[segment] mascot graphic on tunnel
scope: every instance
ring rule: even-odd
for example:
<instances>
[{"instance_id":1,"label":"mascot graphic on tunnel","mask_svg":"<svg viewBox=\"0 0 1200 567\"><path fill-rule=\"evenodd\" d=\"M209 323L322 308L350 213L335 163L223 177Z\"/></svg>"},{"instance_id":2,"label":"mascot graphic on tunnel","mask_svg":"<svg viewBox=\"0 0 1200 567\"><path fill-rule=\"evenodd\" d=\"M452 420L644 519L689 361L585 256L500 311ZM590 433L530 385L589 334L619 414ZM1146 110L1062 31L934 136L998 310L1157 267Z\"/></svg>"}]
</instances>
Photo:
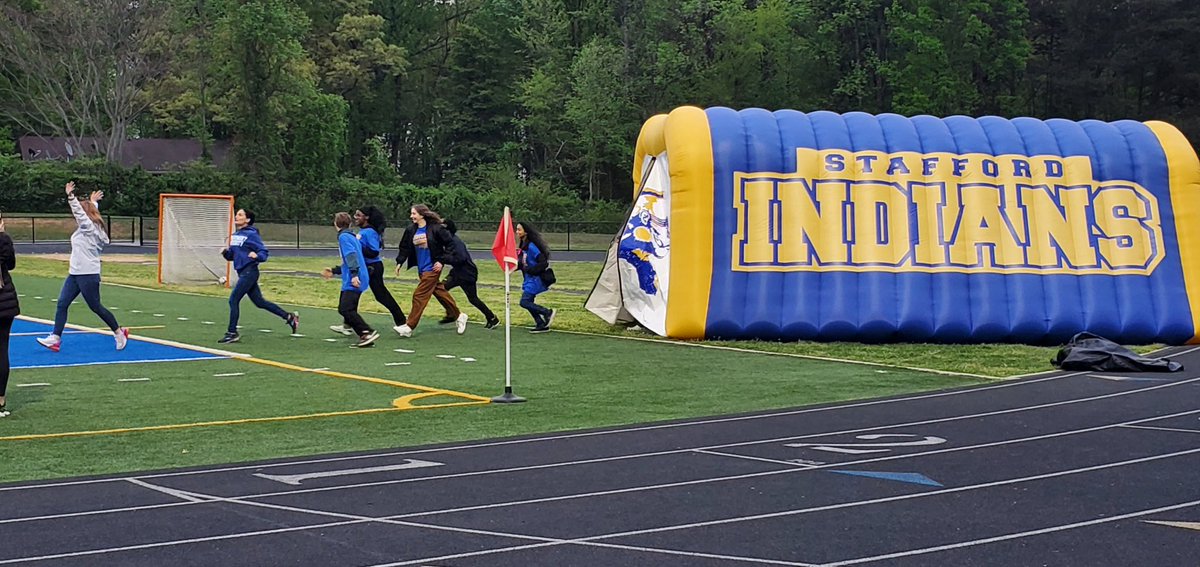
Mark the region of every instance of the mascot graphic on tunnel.
<instances>
[{"instance_id":1,"label":"mascot graphic on tunnel","mask_svg":"<svg viewBox=\"0 0 1200 567\"><path fill-rule=\"evenodd\" d=\"M655 210L663 208L663 198L661 193L647 188L640 196L632 214L625 226L620 239L618 253L619 259L635 270L639 289L649 296L658 295L660 284L653 260L662 260L666 258L669 247L668 224L662 213Z\"/></svg>"}]
</instances>

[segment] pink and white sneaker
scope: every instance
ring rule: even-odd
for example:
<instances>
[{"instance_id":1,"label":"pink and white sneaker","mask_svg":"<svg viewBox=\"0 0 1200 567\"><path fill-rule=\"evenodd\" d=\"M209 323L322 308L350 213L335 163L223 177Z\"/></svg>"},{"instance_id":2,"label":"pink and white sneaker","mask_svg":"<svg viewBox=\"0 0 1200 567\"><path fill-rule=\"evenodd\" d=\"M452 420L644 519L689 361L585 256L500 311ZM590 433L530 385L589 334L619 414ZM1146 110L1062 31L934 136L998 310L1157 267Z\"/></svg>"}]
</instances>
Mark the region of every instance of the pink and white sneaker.
<instances>
[{"instance_id":1,"label":"pink and white sneaker","mask_svg":"<svg viewBox=\"0 0 1200 567\"><path fill-rule=\"evenodd\" d=\"M124 327L119 327L114 333L115 344L118 351L123 350L127 345L129 333L129 329Z\"/></svg>"},{"instance_id":2,"label":"pink and white sneaker","mask_svg":"<svg viewBox=\"0 0 1200 567\"><path fill-rule=\"evenodd\" d=\"M58 335L52 334L45 337L36 339L38 343L47 348L53 352L60 352L61 339Z\"/></svg>"}]
</instances>

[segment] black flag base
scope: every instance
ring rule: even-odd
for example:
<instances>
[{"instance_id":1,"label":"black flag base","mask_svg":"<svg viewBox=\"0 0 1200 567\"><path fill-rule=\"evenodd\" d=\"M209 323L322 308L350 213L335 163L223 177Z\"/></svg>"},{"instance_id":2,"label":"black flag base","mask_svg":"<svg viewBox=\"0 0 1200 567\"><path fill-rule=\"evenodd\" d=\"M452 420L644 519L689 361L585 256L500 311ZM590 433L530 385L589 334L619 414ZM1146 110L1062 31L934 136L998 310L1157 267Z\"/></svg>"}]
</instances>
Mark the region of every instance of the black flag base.
<instances>
[{"instance_id":1,"label":"black flag base","mask_svg":"<svg viewBox=\"0 0 1200 567\"><path fill-rule=\"evenodd\" d=\"M511 386L506 386L504 394L502 395L491 398L491 403L521 403L527 400L524 398L513 394Z\"/></svg>"}]
</instances>

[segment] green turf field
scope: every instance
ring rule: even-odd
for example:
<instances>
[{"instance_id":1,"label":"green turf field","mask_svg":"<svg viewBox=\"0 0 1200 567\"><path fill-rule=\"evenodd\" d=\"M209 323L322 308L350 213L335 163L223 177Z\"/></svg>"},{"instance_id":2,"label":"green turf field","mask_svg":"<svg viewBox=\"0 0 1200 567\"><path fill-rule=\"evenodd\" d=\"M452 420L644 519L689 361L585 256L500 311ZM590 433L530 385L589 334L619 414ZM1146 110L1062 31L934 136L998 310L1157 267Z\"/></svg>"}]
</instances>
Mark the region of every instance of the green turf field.
<instances>
[{"instance_id":1,"label":"green turf field","mask_svg":"<svg viewBox=\"0 0 1200 567\"><path fill-rule=\"evenodd\" d=\"M503 391L503 327L490 332L476 323L462 337L435 322L442 314L434 303L412 339L399 339L373 299L363 298L364 311L383 336L374 349L350 349L351 340L326 329L341 320L335 312L338 284L310 276L332 260L278 258L265 265L264 286L266 297L302 314L301 337L292 337L280 320L243 302L242 343L217 345L228 317L224 289L158 289L152 257L133 263L105 262L104 300L125 326L142 327L135 334L249 354L256 359L106 365L13 371L8 394L13 415L0 421L0 449L8 458L0 482L208 464L475 439L760 410L912 392L978 383L988 378L796 358L801 355L852 359L994 377L1046 369L1051 349L1004 345L953 348L929 345L868 346L807 343L715 343L706 346L747 347L754 350L705 349L705 344L646 340L645 333L612 330L581 308L599 266L591 263L556 263L560 284L543 298L562 312L555 325L565 331L532 336L522 327L513 327L514 387L530 403L505 406L479 402ZM14 274L26 316L50 319L66 262L22 256ZM100 323L82 302L72 307L71 322L94 327ZM405 307L413 280L391 278L389 285ZM503 289L485 286L481 294L502 315ZM480 263L485 285L503 281L496 265ZM514 325L531 325L528 314L514 305ZM460 301L476 322L482 318L464 301ZM18 387L30 383L52 383L47 387ZM754 351L782 351L783 356Z\"/></svg>"}]
</instances>

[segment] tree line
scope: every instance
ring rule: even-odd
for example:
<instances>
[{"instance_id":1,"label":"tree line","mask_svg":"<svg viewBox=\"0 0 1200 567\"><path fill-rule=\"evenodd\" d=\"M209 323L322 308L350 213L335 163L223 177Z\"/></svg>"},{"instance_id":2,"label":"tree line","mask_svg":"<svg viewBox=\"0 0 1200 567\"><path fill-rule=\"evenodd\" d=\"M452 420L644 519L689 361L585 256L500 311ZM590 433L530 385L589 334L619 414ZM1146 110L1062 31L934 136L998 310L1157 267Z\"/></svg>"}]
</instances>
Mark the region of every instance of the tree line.
<instances>
[{"instance_id":1,"label":"tree line","mask_svg":"<svg viewBox=\"0 0 1200 567\"><path fill-rule=\"evenodd\" d=\"M270 195L287 191L298 208L335 199L331 187L361 186L444 187L552 195L585 203L630 197L632 146L644 119L681 105L936 114L1166 120L1181 128L1195 145L1200 139L1200 52L1191 36L1200 26L1200 2L1181 0L153 0L13 0L0 6L0 125L10 154L12 137L28 133L76 138L96 136L101 156L113 156L128 137L187 137L205 142L232 140L236 152L233 174Z\"/></svg>"}]
</instances>

